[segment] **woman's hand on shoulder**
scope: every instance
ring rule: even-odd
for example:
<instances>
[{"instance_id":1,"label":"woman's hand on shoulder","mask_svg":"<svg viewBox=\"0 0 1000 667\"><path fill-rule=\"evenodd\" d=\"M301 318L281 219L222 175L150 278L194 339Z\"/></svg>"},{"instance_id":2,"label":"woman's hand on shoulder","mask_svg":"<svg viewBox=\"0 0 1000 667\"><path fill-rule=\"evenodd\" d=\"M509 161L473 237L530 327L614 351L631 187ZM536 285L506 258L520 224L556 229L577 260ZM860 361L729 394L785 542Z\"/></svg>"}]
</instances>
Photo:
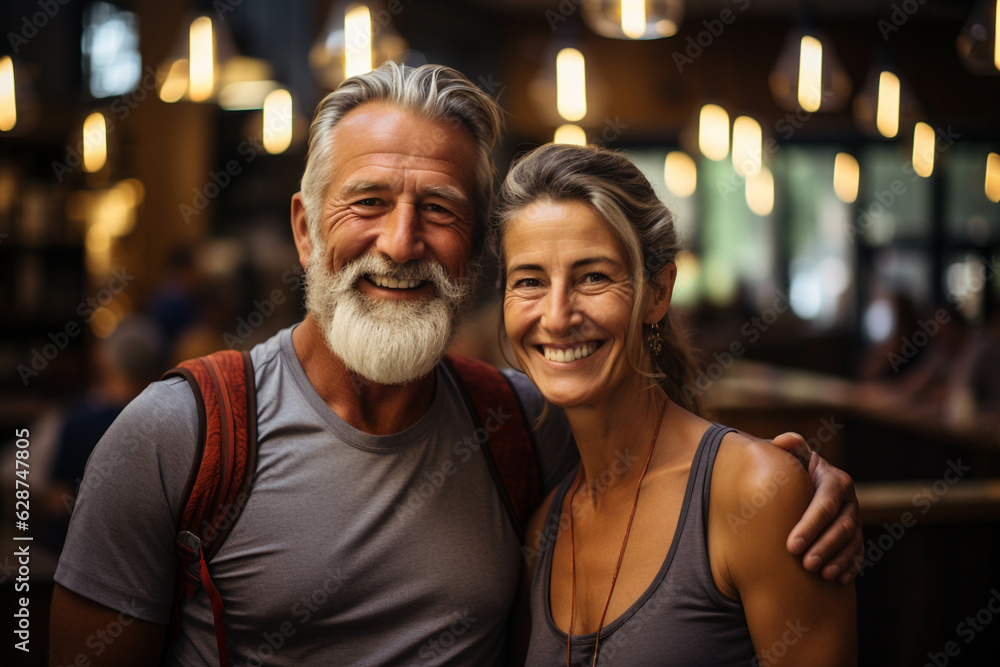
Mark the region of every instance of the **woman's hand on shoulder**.
<instances>
[{"instance_id":1,"label":"woman's hand on shoulder","mask_svg":"<svg viewBox=\"0 0 1000 667\"><path fill-rule=\"evenodd\" d=\"M808 473L794 456L773 446L731 432L723 439L713 471L710 497L709 548L713 574L722 593L742 602L754 644L762 664L769 654L790 656L789 664L832 665L856 665L856 609L854 587L829 583L806 571L801 562L786 549L787 536L810 502L815 489Z\"/></svg>"}]
</instances>

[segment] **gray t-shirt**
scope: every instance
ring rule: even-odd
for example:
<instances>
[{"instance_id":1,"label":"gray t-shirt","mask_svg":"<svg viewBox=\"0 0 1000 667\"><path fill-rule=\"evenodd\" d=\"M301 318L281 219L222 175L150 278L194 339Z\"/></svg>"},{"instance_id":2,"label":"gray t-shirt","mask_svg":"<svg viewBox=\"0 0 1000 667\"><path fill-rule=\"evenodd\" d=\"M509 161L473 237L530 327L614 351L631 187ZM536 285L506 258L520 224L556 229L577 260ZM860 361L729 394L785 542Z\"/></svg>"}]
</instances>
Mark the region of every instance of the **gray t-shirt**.
<instances>
[{"instance_id":1,"label":"gray t-shirt","mask_svg":"<svg viewBox=\"0 0 1000 667\"><path fill-rule=\"evenodd\" d=\"M252 350L258 394L259 464L248 504L211 564L213 579L225 603L227 636L234 665L491 665L502 651L506 618L516 590L520 564L519 545L482 456L471 437L474 428L453 378L439 366L432 406L417 423L397 435L375 436L353 429L325 404L308 380L293 350L290 327ZM193 394L183 379L154 383L129 405L100 442L89 461L55 579L65 587L109 607L155 623L168 623L175 578L174 547L177 513L196 447L198 423ZM218 664L210 602L203 590L181 605L182 634L164 656L164 664ZM575 462L571 435L563 414L555 409L537 434L544 485L553 487ZM530 421L541 411L542 398L524 375L509 374Z\"/></svg>"}]
</instances>

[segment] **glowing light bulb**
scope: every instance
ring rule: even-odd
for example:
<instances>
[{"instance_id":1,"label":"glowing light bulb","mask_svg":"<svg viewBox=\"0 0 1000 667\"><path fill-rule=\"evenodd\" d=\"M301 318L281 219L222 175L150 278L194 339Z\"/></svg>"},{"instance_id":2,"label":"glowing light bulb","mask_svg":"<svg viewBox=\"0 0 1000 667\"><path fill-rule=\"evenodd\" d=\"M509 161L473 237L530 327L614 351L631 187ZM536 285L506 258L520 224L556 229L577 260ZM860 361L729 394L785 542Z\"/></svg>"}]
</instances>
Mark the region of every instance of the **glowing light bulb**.
<instances>
[{"instance_id":1,"label":"glowing light bulb","mask_svg":"<svg viewBox=\"0 0 1000 667\"><path fill-rule=\"evenodd\" d=\"M897 135L899 127L900 93L900 81L896 75L884 70L880 75L879 81L876 122L878 131L887 138L892 138Z\"/></svg>"},{"instance_id":2,"label":"glowing light bulb","mask_svg":"<svg viewBox=\"0 0 1000 667\"><path fill-rule=\"evenodd\" d=\"M645 34L646 28L646 21L645 0L621 0L622 31L628 37L632 39L640 39Z\"/></svg>"},{"instance_id":3,"label":"glowing light bulb","mask_svg":"<svg viewBox=\"0 0 1000 667\"><path fill-rule=\"evenodd\" d=\"M572 124L565 124L557 128L553 139L554 143L578 145L583 146L587 144L587 139L585 131L579 126Z\"/></svg>"},{"instance_id":4,"label":"glowing light bulb","mask_svg":"<svg viewBox=\"0 0 1000 667\"><path fill-rule=\"evenodd\" d=\"M799 103L803 110L810 112L815 112L820 108L822 96L822 43L814 37L806 35L802 39L800 45L799 74L797 97Z\"/></svg>"},{"instance_id":5,"label":"glowing light bulb","mask_svg":"<svg viewBox=\"0 0 1000 667\"><path fill-rule=\"evenodd\" d=\"M569 121L579 121L587 114L585 72L585 62L583 54L575 48L564 48L557 55L556 63L557 85L557 110L562 117Z\"/></svg>"},{"instance_id":6,"label":"glowing light bulb","mask_svg":"<svg viewBox=\"0 0 1000 667\"><path fill-rule=\"evenodd\" d=\"M736 172L744 177L750 177L755 175L760 171L762 156L762 130L760 124L750 116L740 116L735 119L733 127L732 154L733 165Z\"/></svg>"},{"instance_id":7,"label":"glowing light bulb","mask_svg":"<svg viewBox=\"0 0 1000 667\"><path fill-rule=\"evenodd\" d=\"M702 107L699 118L699 149L705 157L717 161L725 159L729 153L729 116L725 109L717 105L707 104Z\"/></svg>"},{"instance_id":8,"label":"glowing light bulb","mask_svg":"<svg viewBox=\"0 0 1000 667\"><path fill-rule=\"evenodd\" d=\"M106 121L102 113L94 112L85 119L83 127L83 162L84 170L91 173L97 172L105 165L107 157L107 132Z\"/></svg>"},{"instance_id":9,"label":"glowing light bulb","mask_svg":"<svg viewBox=\"0 0 1000 667\"><path fill-rule=\"evenodd\" d=\"M214 41L212 23L211 19L206 16L195 18L190 27L189 36L189 96L191 100L197 102L204 101L211 97L214 87L215 72Z\"/></svg>"},{"instance_id":10,"label":"glowing light bulb","mask_svg":"<svg viewBox=\"0 0 1000 667\"><path fill-rule=\"evenodd\" d=\"M14 71L11 56L5 56L0 59L0 131L10 131L15 126L17 121Z\"/></svg>"},{"instance_id":11,"label":"glowing light bulb","mask_svg":"<svg viewBox=\"0 0 1000 667\"><path fill-rule=\"evenodd\" d=\"M859 164L855 157L847 153L838 153L835 158L834 173L834 189L838 198L845 203L854 203L858 196L860 176Z\"/></svg>"},{"instance_id":12,"label":"glowing light bulb","mask_svg":"<svg viewBox=\"0 0 1000 667\"><path fill-rule=\"evenodd\" d=\"M926 178L932 175L934 166L936 145L936 137L934 129L926 123L919 122L915 124L912 151L912 162L915 173Z\"/></svg>"},{"instance_id":13,"label":"glowing light bulb","mask_svg":"<svg viewBox=\"0 0 1000 667\"><path fill-rule=\"evenodd\" d=\"M1000 154L991 152L988 156L987 163L985 185L985 191L988 198L995 203L1000 203Z\"/></svg>"},{"instance_id":14,"label":"glowing light bulb","mask_svg":"<svg viewBox=\"0 0 1000 667\"><path fill-rule=\"evenodd\" d=\"M995 20L994 18L994 66L1000 71L1000 0L998 0L994 9Z\"/></svg>"},{"instance_id":15,"label":"glowing light bulb","mask_svg":"<svg viewBox=\"0 0 1000 667\"><path fill-rule=\"evenodd\" d=\"M369 72L373 69L372 56L372 25L370 11L366 5L360 4L349 7L345 15L344 35L345 41L345 75L349 77Z\"/></svg>"},{"instance_id":16,"label":"glowing light bulb","mask_svg":"<svg viewBox=\"0 0 1000 667\"><path fill-rule=\"evenodd\" d=\"M286 89L278 89L271 92L265 97L263 105L263 141L265 149L268 153L275 154L283 152L291 145L293 126L292 97Z\"/></svg>"},{"instance_id":17,"label":"glowing light bulb","mask_svg":"<svg viewBox=\"0 0 1000 667\"><path fill-rule=\"evenodd\" d=\"M745 193L748 206L758 216L767 216L773 211L774 201L774 182L772 172L767 168L763 166L758 174L746 179L746 188Z\"/></svg>"},{"instance_id":18,"label":"glowing light bulb","mask_svg":"<svg viewBox=\"0 0 1000 667\"><path fill-rule=\"evenodd\" d=\"M669 191L677 197L689 197L696 191L697 181L697 167L693 159L686 153L682 151L672 151L666 155L664 170L664 182Z\"/></svg>"}]
</instances>

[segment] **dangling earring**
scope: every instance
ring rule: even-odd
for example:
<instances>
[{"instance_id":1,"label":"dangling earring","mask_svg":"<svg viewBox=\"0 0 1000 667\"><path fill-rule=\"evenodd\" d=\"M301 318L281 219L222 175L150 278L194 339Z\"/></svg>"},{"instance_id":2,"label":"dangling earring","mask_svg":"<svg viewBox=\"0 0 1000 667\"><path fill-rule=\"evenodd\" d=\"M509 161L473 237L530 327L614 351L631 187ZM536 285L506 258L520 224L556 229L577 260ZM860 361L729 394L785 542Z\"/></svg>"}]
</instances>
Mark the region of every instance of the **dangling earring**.
<instances>
[{"instance_id":1,"label":"dangling earring","mask_svg":"<svg viewBox=\"0 0 1000 667\"><path fill-rule=\"evenodd\" d=\"M660 334L658 323L653 323L651 327L651 332L647 340L647 345L654 358L658 356L662 349L663 340Z\"/></svg>"}]
</instances>

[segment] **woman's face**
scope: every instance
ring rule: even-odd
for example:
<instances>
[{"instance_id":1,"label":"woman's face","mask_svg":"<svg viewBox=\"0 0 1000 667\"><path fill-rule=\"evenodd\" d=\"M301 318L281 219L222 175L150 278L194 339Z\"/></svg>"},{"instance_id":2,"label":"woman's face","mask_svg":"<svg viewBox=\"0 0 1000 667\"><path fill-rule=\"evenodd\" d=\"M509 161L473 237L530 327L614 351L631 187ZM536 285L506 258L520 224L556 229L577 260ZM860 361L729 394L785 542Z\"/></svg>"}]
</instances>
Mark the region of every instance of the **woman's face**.
<instances>
[{"instance_id":1,"label":"woman's face","mask_svg":"<svg viewBox=\"0 0 1000 667\"><path fill-rule=\"evenodd\" d=\"M539 201L521 210L508 226L503 239L507 273L504 302L505 327L520 365L549 401L562 407L597 404L621 386L623 380L633 373L626 355L626 336L634 301L634 289L624 248L592 207L579 201Z\"/></svg>"}]
</instances>

